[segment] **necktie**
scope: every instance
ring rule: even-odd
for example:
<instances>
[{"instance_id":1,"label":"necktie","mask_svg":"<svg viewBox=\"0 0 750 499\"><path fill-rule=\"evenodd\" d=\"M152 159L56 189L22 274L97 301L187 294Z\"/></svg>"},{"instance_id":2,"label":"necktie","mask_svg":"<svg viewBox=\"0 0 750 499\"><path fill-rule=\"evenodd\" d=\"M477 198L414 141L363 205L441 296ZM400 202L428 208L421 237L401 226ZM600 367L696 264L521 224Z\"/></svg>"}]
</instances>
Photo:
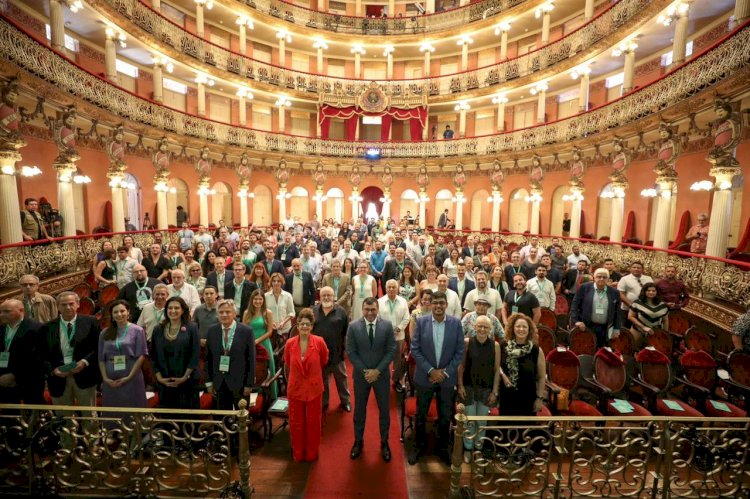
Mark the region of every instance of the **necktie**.
<instances>
[{"instance_id":1,"label":"necktie","mask_svg":"<svg viewBox=\"0 0 750 499\"><path fill-rule=\"evenodd\" d=\"M371 347L374 341L374 335L373 324L371 323L369 324L368 325L368 333Z\"/></svg>"},{"instance_id":2,"label":"necktie","mask_svg":"<svg viewBox=\"0 0 750 499\"><path fill-rule=\"evenodd\" d=\"M72 345L71 343L72 339L71 337L72 323L68 322L67 324L66 322L66 336L68 339L69 347L73 346Z\"/></svg>"},{"instance_id":3,"label":"necktie","mask_svg":"<svg viewBox=\"0 0 750 499\"><path fill-rule=\"evenodd\" d=\"M228 328L223 328L224 334L224 343L225 345L228 344L229 339L229 335L230 329Z\"/></svg>"},{"instance_id":4,"label":"necktie","mask_svg":"<svg viewBox=\"0 0 750 499\"><path fill-rule=\"evenodd\" d=\"M582 275L579 271L577 276L575 290L577 291L579 288L581 283L582 277Z\"/></svg>"}]
</instances>

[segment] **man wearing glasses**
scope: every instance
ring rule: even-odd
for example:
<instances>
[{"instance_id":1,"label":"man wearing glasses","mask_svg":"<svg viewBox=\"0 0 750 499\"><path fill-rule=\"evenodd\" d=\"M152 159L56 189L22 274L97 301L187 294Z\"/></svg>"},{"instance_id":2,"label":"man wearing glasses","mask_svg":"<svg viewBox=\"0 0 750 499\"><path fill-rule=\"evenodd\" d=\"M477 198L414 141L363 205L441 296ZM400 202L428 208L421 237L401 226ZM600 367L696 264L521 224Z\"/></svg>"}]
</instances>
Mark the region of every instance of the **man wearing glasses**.
<instances>
[{"instance_id":1,"label":"man wearing glasses","mask_svg":"<svg viewBox=\"0 0 750 499\"><path fill-rule=\"evenodd\" d=\"M599 268L594 273L594 282L588 282L581 285L578 292L574 296L570 311L570 323L582 330L590 329L596 334L597 349L608 345L608 340L618 335L621 325L621 317L618 312L621 301L619 292L606 284L610 274L605 268Z\"/></svg>"}]
</instances>

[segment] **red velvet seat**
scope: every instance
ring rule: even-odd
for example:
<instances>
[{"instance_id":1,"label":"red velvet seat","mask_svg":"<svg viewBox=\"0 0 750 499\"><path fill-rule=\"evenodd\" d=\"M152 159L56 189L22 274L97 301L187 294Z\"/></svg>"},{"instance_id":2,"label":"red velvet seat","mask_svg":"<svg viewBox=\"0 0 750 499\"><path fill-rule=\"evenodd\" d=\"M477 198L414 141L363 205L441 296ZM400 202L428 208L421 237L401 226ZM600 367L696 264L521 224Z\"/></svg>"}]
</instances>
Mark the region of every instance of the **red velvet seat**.
<instances>
[{"instance_id":1,"label":"red velvet seat","mask_svg":"<svg viewBox=\"0 0 750 499\"><path fill-rule=\"evenodd\" d=\"M596 352L596 336L591 330L581 330L575 327L570 334L570 349L577 355L594 355Z\"/></svg>"},{"instance_id":2,"label":"red velvet seat","mask_svg":"<svg viewBox=\"0 0 750 499\"><path fill-rule=\"evenodd\" d=\"M554 332L557 327L557 318L554 312L546 308L541 308L541 315L540 319L539 324L545 326Z\"/></svg>"},{"instance_id":3,"label":"red velvet seat","mask_svg":"<svg viewBox=\"0 0 750 499\"><path fill-rule=\"evenodd\" d=\"M624 416L652 416L651 412L641 405L628 399L628 402L632 408L632 412L618 411L614 405L618 400L627 398L628 379L624 357L618 352L608 347L598 349L594 357L593 366L593 372L589 377L586 372L583 376L587 385L601 393L599 410L609 415Z\"/></svg>"},{"instance_id":4,"label":"red velvet seat","mask_svg":"<svg viewBox=\"0 0 750 499\"><path fill-rule=\"evenodd\" d=\"M549 380L547 384L550 395L550 411L560 415L588 416L601 417L602 413L591 405L583 401L574 399L580 374L580 362L575 353L565 347L559 346L548 352L546 356L548 376ZM565 389L569 395L567 399L567 408L560 408L561 402L560 394Z\"/></svg>"},{"instance_id":5,"label":"red velvet seat","mask_svg":"<svg viewBox=\"0 0 750 499\"><path fill-rule=\"evenodd\" d=\"M549 409L546 405L542 405L542 407L539 412L536 413L536 417L545 418L553 417ZM498 407L494 407L490 409L490 416L501 416L500 412Z\"/></svg>"},{"instance_id":6,"label":"red velvet seat","mask_svg":"<svg viewBox=\"0 0 750 499\"><path fill-rule=\"evenodd\" d=\"M685 386L688 391L698 402L698 407L707 415L713 417L746 417L747 412L726 400L720 400L715 398L719 384L716 361L706 351L687 351L680 358L680 364L684 375L677 380Z\"/></svg>"},{"instance_id":7,"label":"red velvet seat","mask_svg":"<svg viewBox=\"0 0 750 499\"><path fill-rule=\"evenodd\" d=\"M654 328L652 334L646 336L646 345L655 347L659 351L663 353L668 357L672 357L673 343L671 335L665 330L658 328Z\"/></svg>"},{"instance_id":8,"label":"red velvet seat","mask_svg":"<svg viewBox=\"0 0 750 499\"><path fill-rule=\"evenodd\" d=\"M672 384L671 361L664 353L653 347L647 347L636 354L635 359L639 366L639 374L633 379L643 387L649 399L649 407L651 411L661 416L703 417L703 414L682 400L666 396Z\"/></svg>"},{"instance_id":9,"label":"red velvet seat","mask_svg":"<svg viewBox=\"0 0 750 499\"><path fill-rule=\"evenodd\" d=\"M630 330L623 328L618 335L610 340L610 346L615 350L621 353L625 356L633 356L635 353L635 340Z\"/></svg>"},{"instance_id":10,"label":"red velvet seat","mask_svg":"<svg viewBox=\"0 0 750 499\"><path fill-rule=\"evenodd\" d=\"M542 350L542 352L546 355L554 349L557 343L556 337L553 329L551 329L540 324L537 329L537 341L539 346Z\"/></svg>"}]
</instances>

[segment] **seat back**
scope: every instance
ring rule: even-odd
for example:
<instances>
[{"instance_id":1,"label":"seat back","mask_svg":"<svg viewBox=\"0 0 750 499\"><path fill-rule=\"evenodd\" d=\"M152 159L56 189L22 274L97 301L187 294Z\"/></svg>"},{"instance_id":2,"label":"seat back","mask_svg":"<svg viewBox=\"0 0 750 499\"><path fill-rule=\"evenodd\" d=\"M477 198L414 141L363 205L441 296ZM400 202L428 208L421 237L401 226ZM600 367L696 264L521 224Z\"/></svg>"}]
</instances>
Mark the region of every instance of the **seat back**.
<instances>
[{"instance_id":1,"label":"seat back","mask_svg":"<svg viewBox=\"0 0 750 499\"><path fill-rule=\"evenodd\" d=\"M609 348L600 348L596 353L594 357L594 371L597 381L615 393L621 392L625 386L627 378L625 362L621 354Z\"/></svg>"},{"instance_id":2,"label":"seat back","mask_svg":"<svg viewBox=\"0 0 750 499\"><path fill-rule=\"evenodd\" d=\"M614 349L620 352L625 356L633 356L635 353L635 340L630 330L624 328L620 330L620 334L610 340L610 346Z\"/></svg>"},{"instance_id":3,"label":"seat back","mask_svg":"<svg viewBox=\"0 0 750 499\"><path fill-rule=\"evenodd\" d=\"M539 324L545 326L553 331L557 329L557 318L554 312L546 308L541 308L541 316Z\"/></svg>"},{"instance_id":4,"label":"seat back","mask_svg":"<svg viewBox=\"0 0 750 499\"><path fill-rule=\"evenodd\" d=\"M89 298L92 293L91 287L87 283L83 282L76 285L71 290L76 293L80 298Z\"/></svg>"},{"instance_id":5,"label":"seat back","mask_svg":"<svg viewBox=\"0 0 750 499\"><path fill-rule=\"evenodd\" d=\"M691 327L689 322L687 318L681 313L671 313L669 317L669 321L670 331L679 335L684 336Z\"/></svg>"},{"instance_id":6,"label":"seat back","mask_svg":"<svg viewBox=\"0 0 750 499\"><path fill-rule=\"evenodd\" d=\"M713 350L713 346L712 339L708 331L703 330L696 327L692 327L685 333L684 338L685 348L695 351L704 351L711 354Z\"/></svg>"},{"instance_id":7,"label":"seat back","mask_svg":"<svg viewBox=\"0 0 750 499\"><path fill-rule=\"evenodd\" d=\"M570 348L576 355L594 355L596 352L596 336L591 330L581 330L576 328L571 331L570 338Z\"/></svg>"},{"instance_id":8,"label":"seat back","mask_svg":"<svg viewBox=\"0 0 750 499\"><path fill-rule=\"evenodd\" d=\"M539 346L542 350L545 355L550 353L555 347L556 343L556 339L555 335L554 330L540 324L537 329L537 341Z\"/></svg>"},{"instance_id":9,"label":"seat back","mask_svg":"<svg viewBox=\"0 0 750 499\"><path fill-rule=\"evenodd\" d=\"M78 313L82 315L94 315L96 308L96 304L91 298L87 297L80 298Z\"/></svg>"},{"instance_id":10,"label":"seat back","mask_svg":"<svg viewBox=\"0 0 750 499\"><path fill-rule=\"evenodd\" d=\"M556 295L555 311L554 313L559 316L560 315L569 315L569 304L565 296L561 294Z\"/></svg>"},{"instance_id":11,"label":"seat back","mask_svg":"<svg viewBox=\"0 0 750 499\"><path fill-rule=\"evenodd\" d=\"M255 380L255 385L260 385L268 378L269 362L270 359L268 350L261 344L256 344L256 357Z\"/></svg>"},{"instance_id":12,"label":"seat back","mask_svg":"<svg viewBox=\"0 0 750 499\"><path fill-rule=\"evenodd\" d=\"M750 354L743 351L734 351L729 355L728 362L728 370L733 380L745 386L750 386Z\"/></svg>"},{"instance_id":13,"label":"seat back","mask_svg":"<svg viewBox=\"0 0 750 499\"><path fill-rule=\"evenodd\" d=\"M565 389L572 391L578 383L580 372L580 362L576 354L564 347L560 346L552 349L546 356L548 367L548 374L551 382Z\"/></svg>"},{"instance_id":14,"label":"seat back","mask_svg":"<svg viewBox=\"0 0 750 499\"><path fill-rule=\"evenodd\" d=\"M672 356L672 348L673 342L669 333L662 329L658 328L654 328L652 334L646 337L646 343L648 346L652 346L661 352L668 356Z\"/></svg>"},{"instance_id":15,"label":"seat back","mask_svg":"<svg viewBox=\"0 0 750 499\"><path fill-rule=\"evenodd\" d=\"M99 302L99 306L105 310L109 304L116 299L119 293L119 289L115 284L111 284L104 287L100 290Z\"/></svg>"},{"instance_id":16,"label":"seat back","mask_svg":"<svg viewBox=\"0 0 750 499\"><path fill-rule=\"evenodd\" d=\"M667 390L671 384L671 371L670 367L671 361L665 354L652 347L647 347L637 353L635 358L638 363L642 379L647 383L656 387L661 391Z\"/></svg>"},{"instance_id":17,"label":"seat back","mask_svg":"<svg viewBox=\"0 0 750 499\"><path fill-rule=\"evenodd\" d=\"M680 358L680 364L686 379L692 383L710 390L715 386L717 374L716 373L716 361L706 352L702 350L698 351L687 350Z\"/></svg>"}]
</instances>

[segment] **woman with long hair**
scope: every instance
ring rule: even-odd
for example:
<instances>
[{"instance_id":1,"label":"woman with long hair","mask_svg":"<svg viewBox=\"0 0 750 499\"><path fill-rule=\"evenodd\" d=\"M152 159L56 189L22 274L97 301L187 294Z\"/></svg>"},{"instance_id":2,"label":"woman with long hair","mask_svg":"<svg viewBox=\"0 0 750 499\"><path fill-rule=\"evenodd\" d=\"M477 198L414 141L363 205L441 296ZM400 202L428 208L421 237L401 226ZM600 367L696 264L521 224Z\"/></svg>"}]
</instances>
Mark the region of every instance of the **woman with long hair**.
<instances>
[{"instance_id":1,"label":"woman with long hair","mask_svg":"<svg viewBox=\"0 0 750 499\"><path fill-rule=\"evenodd\" d=\"M160 407L179 409L199 409L199 395L194 374L199 366L200 341L196 324L190 321L190 311L188 305L181 297L173 296L166 301L166 318L154 328L152 335L152 349L153 369L157 384Z\"/></svg>"},{"instance_id":2,"label":"woman with long hair","mask_svg":"<svg viewBox=\"0 0 750 499\"><path fill-rule=\"evenodd\" d=\"M254 265L250 274L248 280L256 285L257 288L262 290L267 293L271 288L270 283L270 278L263 263L259 262Z\"/></svg>"},{"instance_id":3,"label":"woman with long hair","mask_svg":"<svg viewBox=\"0 0 750 499\"><path fill-rule=\"evenodd\" d=\"M103 286L114 284L117 285L117 271L115 261L115 250L111 248L103 249L103 258L96 264L94 274L96 281Z\"/></svg>"},{"instance_id":4,"label":"woman with long hair","mask_svg":"<svg viewBox=\"0 0 750 499\"><path fill-rule=\"evenodd\" d=\"M355 276L359 268L355 267L354 260L348 257L343 260L342 267L342 272L349 276L351 279Z\"/></svg>"},{"instance_id":5,"label":"woman with long hair","mask_svg":"<svg viewBox=\"0 0 750 499\"><path fill-rule=\"evenodd\" d=\"M415 278L413 267L407 263L403 268L399 282L399 293L407 302L411 309L418 301L419 284Z\"/></svg>"},{"instance_id":6,"label":"woman with long hair","mask_svg":"<svg viewBox=\"0 0 750 499\"><path fill-rule=\"evenodd\" d=\"M107 249L109 249L113 251L116 256L115 248L112 242L108 240L106 240L101 243L100 251L93 257L92 262L92 271L95 272L99 263L104 259L104 254Z\"/></svg>"},{"instance_id":7,"label":"woman with long hair","mask_svg":"<svg viewBox=\"0 0 750 499\"><path fill-rule=\"evenodd\" d=\"M497 290L500 296L503 300L509 291L509 287L505 279L504 270L500 264L496 264L492 269L488 282L488 286L493 289Z\"/></svg>"},{"instance_id":8,"label":"woman with long hair","mask_svg":"<svg viewBox=\"0 0 750 499\"><path fill-rule=\"evenodd\" d=\"M172 264L172 268L178 268L183 261L183 258L179 251L178 245L175 243L170 243L168 246L168 251L166 257Z\"/></svg>"},{"instance_id":9,"label":"woman with long hair","mask_svg":"<svg viewBox=\"0 0 750 499\"><path fill-rule=\"evenodd\" d=\"M191 248L187 248L183 253L182 257L182 261L177 268L181 269L187 276L189 274L188 270L190 266L194 263L198 263L194 257L194 250Z\"/></svg>"},{"instance_id":10,"label":"woman with long hair","mask_svg":"<svg viewBox=\"0 0 750 499\"><path fill-rule=\"evenodd\" d=\"M273 329L276 329L278 334L287 334L291 328L291 321L295 315L294 304L292 295L288 292L282 289L285 282L284 276L281 273L277 272L270 276L271 288L265 295L267 307L272 311L273 317Z\"/></svg>"},{"instance_id":11,"label":"woman with long hair","mask_svg":"<svg viewBox=\"0 0 750 499\"><path fill-rule=\"evenodd\" d=\"M427 289L431 289L434 293L438 289L437 278L439 274L439 270L434 265L426 270L426 278L420 282L419 286L421 294Z\"/></svg>"},{"instance_id":12,"label":"woman with long hair","mask_svg":"<svg viewBox=\"0 0 750 499\"><path fill-rule=\"evenodd\" d=\"M256 289L252 293L247 307L243 314L242 322L250 326L253 331L256 345L260 344L267 350L269 358L269 370L272 375L276 372L273 347L270 340L273 329L273 313L267 309L264 292L260 289ZM277 399L277 387L275 381L271 386L270 396L272 400Z\"/></svg>"},{"instance_id":13,"label":"woman with long hair","mask_svg":"<svg viewBox=\"0 0 750 499\"><path fill-rule=\"evenodd\" d=\"M216 271L215 270L214 262L217 255L213 250L208 250L205 255L202 265L203 275L207 277L210 272Z\"/></svg>"},{"instance_id":14,"label":"woman with long hair","mask_svg":"<svg viewBox=\"0 0 750 499\"><path fill-rule=\"evenodd\" d=\"M431 313L431 309L433 290L429 289L424 289L421 293L417 307L411 312L409 329L410 333L414 333L416 326L416 320L423 316Z\"/></svg>"},{"instance_id":15,"label":"woman with long hair","mask_svg":"<svg viewBox=\"0 0 750 499\"><path fill-rule=\"evenodd\" d=\"M418 273L417 277L420 281L427 278L427 270L430 268L435 266L434 258L430 255L425 255L422 260L422 265Z\"/></svg>"},{"instance_id":16,"label":"woman with long hair","mask_svg":"<svg viewBox=\"0 0 750 499\"><path fill-rule=\"evenodd\" d=\"M519 313L514 313L509 317L506 329L506 335L508 339L501 344L501 386L499 402L501 415L531 416L540 411L544 397L546 369L544 354L537 343L537 328L533 321L526 315Z\"/></svg>"},{"instance_id":17,"label":"woman with long hair","mask_svg":"<svg viewBox=\"0 0 750 499\"><path fill-rule=\"evenodd\" d=\"M202 265L205 259L207 250L203 242L196 242L194 250L194 257L197 262Z\"/></svg>"},{"instance_id":18,"label":"woman with long hair","mask_svg":"<svg viewBox=\"0 0 750 499\"><path fill-rule=\"evenodd\" d=\"M135 246L133 237L128 235L128 236L123 237L123 244L128 250L128 256L135 259L139 264L143 261L143 254L140 248Z\"/></svg>"},{"instance_id":19,"label":"woman with long hair","mask_svg":"<svg viewBox=\"0 0 750 499\"><path fill-rule=\"evenodd\" d=\"M631 330L636 340L636 345L640 345L642 335L648 336L652 334L654 328L669 329L669 309L667 305L661 298L659 290L653 282L649 282L644 284L637 300L632 303L627 316L634 326Z\"/></svg>"},{"instance_id":20,"label":"woman with long hair","mask_svg":"<svg viewBox=\"0 0 750 499\"><path fill-rule=\"evenodd\" d=\"M460 253L458 249L454 248L450 251L450 257L443 262L443 272L450 278L458 276L457 268L460 257Z\"/></svg>"}]
</instances>

